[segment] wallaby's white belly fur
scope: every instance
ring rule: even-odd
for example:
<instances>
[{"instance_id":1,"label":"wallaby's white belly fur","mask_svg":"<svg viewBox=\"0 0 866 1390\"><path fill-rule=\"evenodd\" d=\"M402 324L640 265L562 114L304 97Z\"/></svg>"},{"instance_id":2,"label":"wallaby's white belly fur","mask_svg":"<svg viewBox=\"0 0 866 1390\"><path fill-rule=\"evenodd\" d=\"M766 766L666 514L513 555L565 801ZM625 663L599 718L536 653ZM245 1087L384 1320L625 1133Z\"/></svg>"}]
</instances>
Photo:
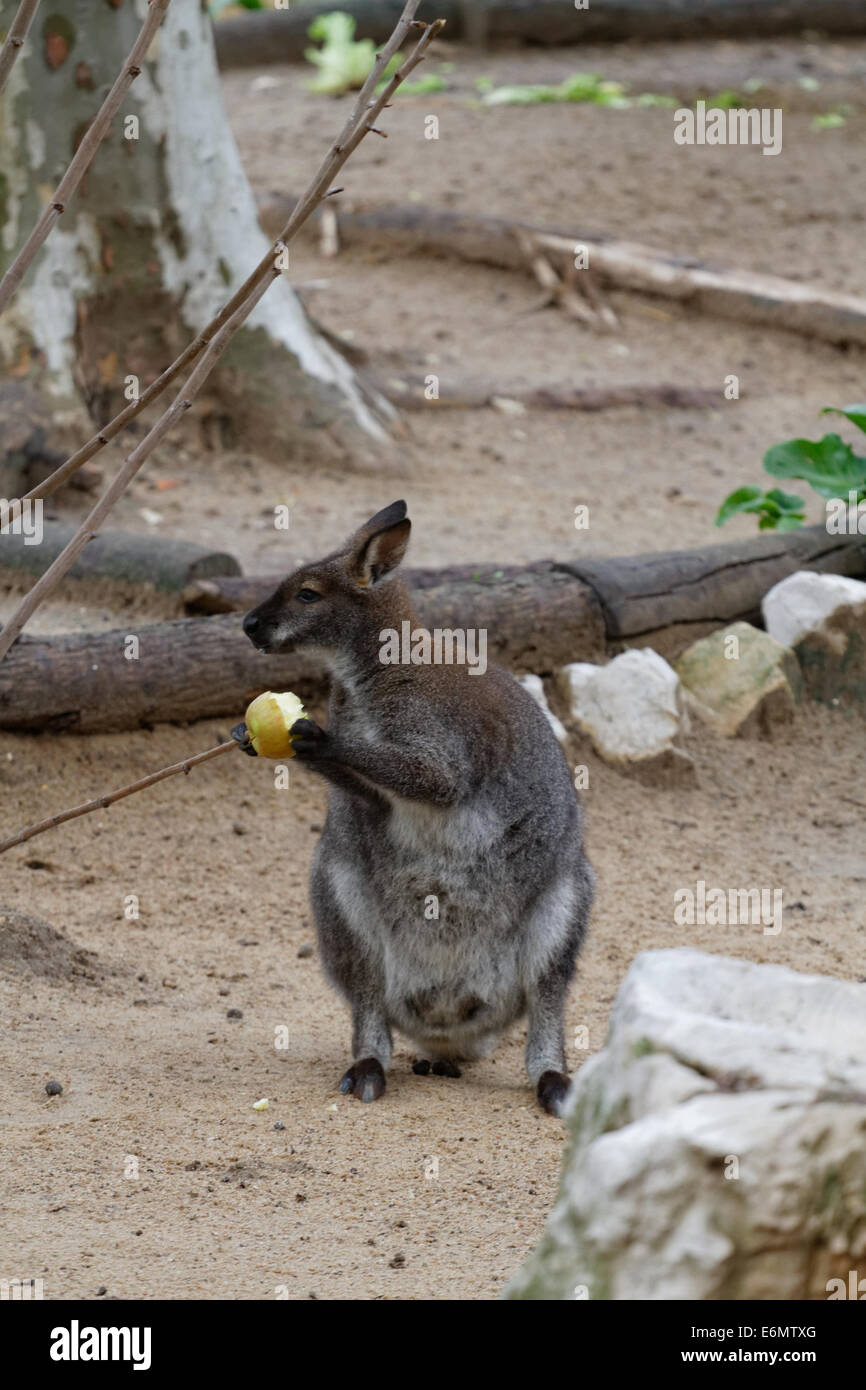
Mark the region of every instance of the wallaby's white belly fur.
<instances>
[{"instance_id":1,"label":"wallaby's white belly fur","mask_svg":"<svg viewBox=\"0 0 866 1390\"><path fill-rule=\"evenodd\" d=\"M390 863L387 880L356 856L338 857L333 849L322 866L340 913L384 972L386 1008L390 1022L415 1041L428 1057L478 1056L487 1051L500 1033L524 1011L527 991L560 944L574 910L575 896L569 872L548 887L527 914L515 915L502 875L501 844L506 827L496 810L470 802L454 808L433 807L388 793L391 812L385 823L390 847L382 846Z\"/></svg>"}]
</instances>

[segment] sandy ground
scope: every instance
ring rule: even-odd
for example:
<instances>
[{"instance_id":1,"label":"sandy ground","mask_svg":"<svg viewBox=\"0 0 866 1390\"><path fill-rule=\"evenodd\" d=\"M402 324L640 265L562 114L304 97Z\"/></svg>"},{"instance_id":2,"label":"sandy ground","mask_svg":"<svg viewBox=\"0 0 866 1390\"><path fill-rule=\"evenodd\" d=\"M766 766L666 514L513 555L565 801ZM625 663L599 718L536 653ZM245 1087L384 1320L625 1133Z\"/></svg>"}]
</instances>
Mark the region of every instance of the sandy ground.
<instances>
[{"instance_id":1,"label":"sandy ground","mask_svg":"<svg viewBox=\"0 0 866 1390\"><path fill-rule=\"evenodd\" d=\"M317 969L306 887L309 861L324 814L323 790L302 768L277 792L270 769L232 756L9 853L0 880L0 1063L4 1161L0 1277L43 1278L47 1297L225 1298L493 1298L535 1241L556 1189L563 1128L536 1110L522 1071L522 1028L459 1080L413 1076L409 1051L398 1046L385 1100L367 1108L334 1093L348 1055L348 1017ZM547 554L627 552L711 543L714 508L733 485L761 479L760 457L770 442L819 429L818 408L863 396L863 354L698 316L671 305L616 298L623 329L609 339L590 336L554 310L531 311L537 293L527 279L442 261L386 260L352 254L324 263L309 244L296 257L297 276L331 281L309 301L320 320L377 355L515 381L667 379L713 385L737 371L744 397L709 411L507 417L491 411L412 416L412 439L379 469L309 474L242 454L203 457L193 441L166 449L115 514L118 525L146 529L142 507L162 513L161 529L233 550L249 572L283 569L324 549L379 505L406 494L415 524L412 561L532 559ZM863 294L862 207L858 176L865 117L818 134L811 114L850 97L866 65L866 45L777 44L513 54L478 61L454 49L450 93L407 100L389 112L390 141L360 152L346 190L374 201L410 199L619 234ZM588 841L599 879L598 907L568 1011L569 1033L587 1026L590 1052L602 1045L608 1009L631 958L643 948L684 944L853 979L864 978L863 725L842 710L811 707L770 744L691 736L700 786L691 792L650 790L619 777L576 740L569 759L589 766ZM785 100L785 151L775 160L751 150L674 150L668 111L620 112L571 107L482 111L471 104L474 77L555 81L577 69L595 69L644 90L711 93L764 73ZM116 737L0 737L0 834L225 738L229 719ZM224 85L238 138L256 188L298 188L342 118L340 103L309 103L294 68L229 74ZM781 888L784 929L674 927L673 892L704 879L708 885ZM33 626L116 625L117 608L71 597ZM293 505L293 530L276 540L264 517L278 500ZM441 140L425 143L420 132L429 109L441 115ZM577 536L571 523L576 502L590 504L591 528ZM156 491L161 475L183 480L173 492ZM44 1095L49 1078L63 1083L62 1097ZM818 94L798 84L804 73L821 82Z\"/></svg>"}]
</instances>

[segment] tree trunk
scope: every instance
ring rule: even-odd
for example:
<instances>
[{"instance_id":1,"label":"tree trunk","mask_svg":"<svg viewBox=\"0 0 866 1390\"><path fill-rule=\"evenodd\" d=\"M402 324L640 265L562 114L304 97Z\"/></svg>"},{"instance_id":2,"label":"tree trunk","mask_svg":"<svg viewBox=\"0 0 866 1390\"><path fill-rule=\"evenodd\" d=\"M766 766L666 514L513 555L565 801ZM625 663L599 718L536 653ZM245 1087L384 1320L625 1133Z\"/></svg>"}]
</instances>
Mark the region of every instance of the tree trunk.
<instances>
[{"instance_id":1,"label":"tree trunk","mask_svg":"<svg viewBox=\"0 0 866 1390\"><path fill-rule=\"evenodd\" d=\"M0 355L14 375L38 387L60 411L83 403L102 424L167 365L240 284L268 247L222 104L209 17L199 0L174 0L148 57L79 191L40 253L0 327ZM364 436L382 441L395 412L311 325L284 277L275 283L237 336L196 407L206 438L224 445L241 438L248 447L313 459L322 447L355 448ZM140 28L145 0L58 0L41 9L0 103L0 269L15 257L117 74ZM0 27L7 27L18 0L1 0Z\"/></svg>"}]
</instances>

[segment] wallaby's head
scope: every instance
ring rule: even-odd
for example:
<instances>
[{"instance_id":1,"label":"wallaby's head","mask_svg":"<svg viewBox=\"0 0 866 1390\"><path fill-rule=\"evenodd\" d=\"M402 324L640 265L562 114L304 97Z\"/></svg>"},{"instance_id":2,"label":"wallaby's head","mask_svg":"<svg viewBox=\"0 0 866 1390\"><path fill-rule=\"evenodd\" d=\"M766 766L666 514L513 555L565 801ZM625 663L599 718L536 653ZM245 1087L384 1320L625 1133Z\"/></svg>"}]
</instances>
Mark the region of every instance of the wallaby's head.
<instances>
[{"instance_id":1,"label":"wallaby's head","mask_svg":"<svg viewBox=\"0 0 866 1390\"><path fill-rule=\"evenodd\" d=\"M348 540L344 547L316 562L301 567L280 584L273 594L244 617L243 630L258 649L265 652L283 652L304 646L335 654L356 648L368 634L385 626L398 626L407 602L404 587L392 577L407 548L411 528L405 501L396 501L375 515Z\"/></svg>"}]
</instances>

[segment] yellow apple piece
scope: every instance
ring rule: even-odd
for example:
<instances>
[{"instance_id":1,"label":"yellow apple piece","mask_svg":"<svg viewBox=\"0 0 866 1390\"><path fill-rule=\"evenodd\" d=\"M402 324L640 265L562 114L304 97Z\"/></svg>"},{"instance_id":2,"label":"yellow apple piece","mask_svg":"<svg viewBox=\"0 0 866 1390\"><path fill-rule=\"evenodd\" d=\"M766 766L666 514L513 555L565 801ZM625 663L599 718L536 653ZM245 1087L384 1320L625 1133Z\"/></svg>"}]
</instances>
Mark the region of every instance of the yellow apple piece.
<instances>
[{"instance_id":1,"label":"yellow apple piece","mask_svg":"<svg viewBox=\"0 0 866 1390\"><path fill-rule=\"evenodd\" d=\"M306 712L300 699L291 692L279 693L268 691L254 699L246 710L245 719L254 749L259 756L274 759L294 757L289 731L297 720L306 717Z\"/></svg>"}]
</instances>

